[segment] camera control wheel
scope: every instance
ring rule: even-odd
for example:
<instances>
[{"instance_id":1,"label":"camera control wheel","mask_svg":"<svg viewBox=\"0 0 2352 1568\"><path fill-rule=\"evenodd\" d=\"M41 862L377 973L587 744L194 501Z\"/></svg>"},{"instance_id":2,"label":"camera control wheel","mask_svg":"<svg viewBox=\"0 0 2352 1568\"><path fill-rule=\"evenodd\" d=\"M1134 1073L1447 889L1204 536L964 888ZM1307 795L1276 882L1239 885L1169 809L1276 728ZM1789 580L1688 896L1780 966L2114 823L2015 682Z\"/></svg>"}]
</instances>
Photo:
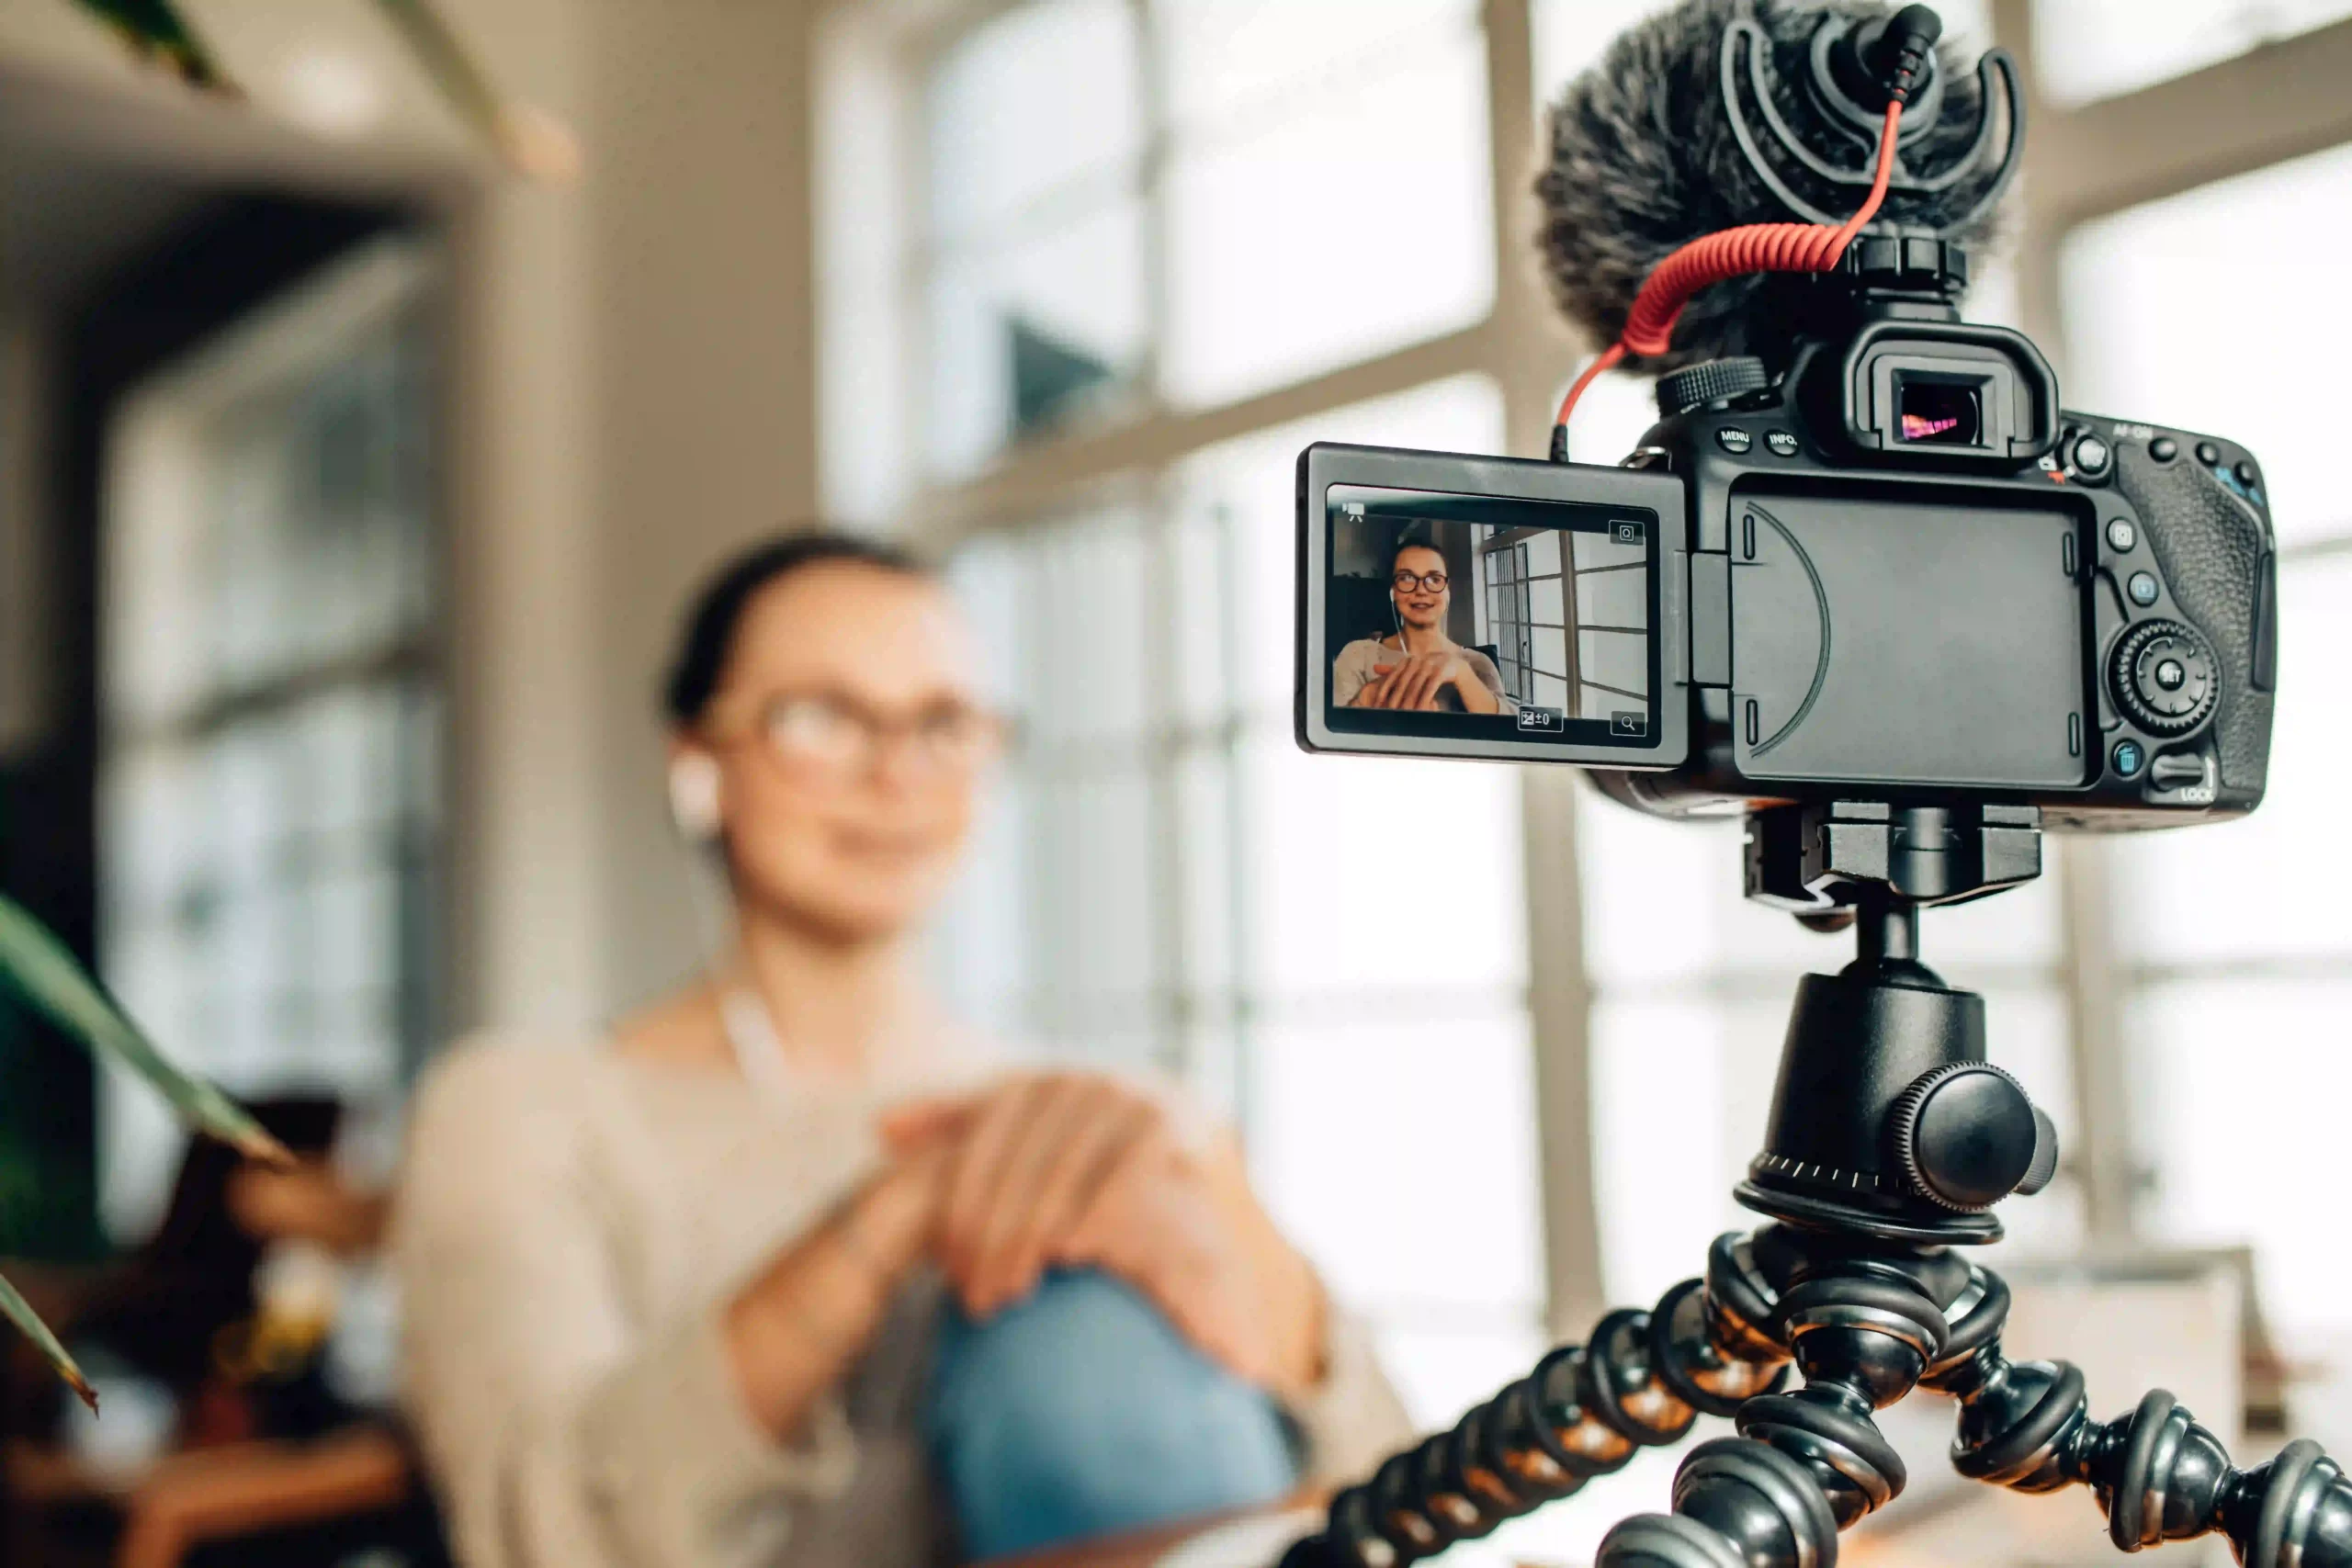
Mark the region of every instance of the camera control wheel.
<instances>
[{"instance_id":1,"label":"camera control wheel","mask_svg":"<svg viewBox=\"0 0 2352 1568\"><path fill-rule=\"evenodd\" d=\"M1761 390L1770 386L1772 378L1762 359L1750 356L1731 356L1692 365L1659 377L1654 390L1661 418L1670 418Z\"/></svg>"},{"instance_id":2,"label":"camera control wheel","mask_svg":"<svg viewBox=\"0 0 2352 1568\"><path fill-rule=\"evenodd\" d=\"M2218 690L2216 660L2207 642L2196 630L2179 622L2160 619L2144 622L2132 628L2118 644L2109 660L2109 683L2119 706L2136 726L2147 733L2169 737L2186 733L2205 720L2215 705Z\"/></svg>"}]
</instances>

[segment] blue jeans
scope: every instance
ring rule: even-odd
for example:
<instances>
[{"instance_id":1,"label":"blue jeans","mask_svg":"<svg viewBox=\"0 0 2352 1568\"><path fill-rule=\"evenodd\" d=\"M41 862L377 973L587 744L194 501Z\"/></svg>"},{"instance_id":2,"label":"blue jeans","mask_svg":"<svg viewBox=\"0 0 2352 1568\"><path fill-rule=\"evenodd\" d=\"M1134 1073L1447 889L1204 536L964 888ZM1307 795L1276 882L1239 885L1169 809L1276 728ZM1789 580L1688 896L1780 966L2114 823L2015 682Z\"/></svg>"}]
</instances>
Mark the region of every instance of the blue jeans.
<instances>
[{"instance_id":1,"label":"blue jeans","mask_svg":"<svg viewBox=\"0 0 2352 1568\"><path fill-rule=\"evenodd\" d=\"M1158 1310L1124 1283L1100 1271L1050 1273L1031 1297L977 1325L950 1304L943 1313L925 1417L925 1437L968 1556L988 1557L1273 1500L1295 1486L1296 1465L1283 1420L1269 1396L1213 1363L1182 1338Z\"/></svg>"}]
</instances>

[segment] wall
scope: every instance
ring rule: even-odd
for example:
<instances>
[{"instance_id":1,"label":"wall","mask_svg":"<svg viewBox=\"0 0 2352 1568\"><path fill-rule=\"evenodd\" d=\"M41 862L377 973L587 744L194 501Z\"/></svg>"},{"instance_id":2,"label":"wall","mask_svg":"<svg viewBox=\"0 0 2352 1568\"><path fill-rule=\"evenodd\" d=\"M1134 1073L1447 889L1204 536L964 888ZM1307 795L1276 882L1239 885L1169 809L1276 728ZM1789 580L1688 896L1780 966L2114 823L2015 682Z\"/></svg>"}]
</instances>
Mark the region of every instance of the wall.
<instances>
[{"instance_id":1,"label":"wall","mask_svg":"<svg viewBox=\"0 0 2352 1568\"><path fill-rule=\"evenodd\" d=\"M456 694L453 1021L561 1031L588 1025L679 976L695 962L684 872L661 808L661 733L651 707L659 661L688 584L731 545L814 511L814 458L806 0L446 0L447 10L510 94L556 111L580 134L588 173L571 188L525 186L492 168L366 6L318 7L309 0L189 0L188 11L254 94L249 107L206 103L130 62L71 0L22 0L0 8L0 99L131 166L167 166L212 182L417 197L447 220L451 264L449 491ZM332 139L300 130L293 66L320 48L355 59L384 85L373 124Z\"/></svg>"},{"instance_id":2,"label":"wall","mask_svg":"<svg viewBox=\"0 0 2352 1568\"><path fill-rule=\"evenodd\" d=\"M696 960L687 864L670 830L662 791L662 733L653 708L657 679L686 594L724 552L817 511L807 7L771 0L602 0L596 8L596 144L590 202L601 369L594 435L602 474L598 500L605 581L594 637L605 709L600 740L601 857L612 886L604 951L611 994L622 1002L650 995Z\"/></svg>"}]
</instances>

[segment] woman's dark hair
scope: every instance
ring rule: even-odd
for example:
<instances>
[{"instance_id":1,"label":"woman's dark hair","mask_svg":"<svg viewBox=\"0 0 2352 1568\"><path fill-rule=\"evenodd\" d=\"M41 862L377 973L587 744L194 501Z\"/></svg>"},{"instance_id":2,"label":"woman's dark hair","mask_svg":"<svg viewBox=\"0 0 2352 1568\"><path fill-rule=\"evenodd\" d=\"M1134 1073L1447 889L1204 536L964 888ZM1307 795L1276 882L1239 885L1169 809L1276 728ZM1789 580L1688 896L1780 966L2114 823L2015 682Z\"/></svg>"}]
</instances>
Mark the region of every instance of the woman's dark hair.
<instances>
[{"instance_id":1,"label":"woman's dark hair","mask_svg":"<svg viewBox=\"0 0 2352 1568\"><path fill-rule=\"evenodd\" d=\"M1444 558L1445 552L1436 540L1431 532L1415 524L1400 531L1390 552L1389 570L1393 577L1397 558L1408 548L1419 548L1429 550Z\"/></svg>"},{"instance_id":2,"label":"woman's dark hair","mask_svg":"<svg viewBox=\"0 0 2352 1568\"><path fill-rule=\"evenodd\" d=\"M760 590L801 570L830 562L851 562L927 581L933 574L912 553L884 540L818 528L770 539L741 552L712 573L695 595L684 622L683 632L663 688L663 709L672 723L689 728L700 718L722 678L746 605Z\"/></svg>"}]
</instances>

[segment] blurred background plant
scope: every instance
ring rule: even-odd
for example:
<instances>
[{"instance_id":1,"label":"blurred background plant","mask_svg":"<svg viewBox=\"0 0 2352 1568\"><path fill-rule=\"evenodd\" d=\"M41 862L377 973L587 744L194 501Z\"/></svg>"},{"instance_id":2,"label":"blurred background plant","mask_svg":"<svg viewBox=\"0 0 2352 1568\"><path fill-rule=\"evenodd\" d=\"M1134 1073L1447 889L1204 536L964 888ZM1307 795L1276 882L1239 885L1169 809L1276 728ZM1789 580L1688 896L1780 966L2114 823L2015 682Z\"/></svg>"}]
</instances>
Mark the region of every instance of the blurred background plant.
<instances>
[{"instance_id":1,"label":"blurred background plant","mask_svg":"<svg viewBox=\"0 0 2352 1568\"><path fill-rule=\"evenodd\" d=\"M503 99L464 40L430 0L377 0L378 6L450 106L492 145L513 171L536 179L568 181L579 173L577 141L563 123L536 106ZM169 0L75 0L75 4L113 29L138 58L172 72L192 86L224 96L243 96L187 16Z\"/></svg>"},{"instance_id":2,"label":"blurred background plant","mask_svg":"<svg viewBox=\"0 0 2352 1568\"><path fill-rule=\"evenodd\" d=\"M64 943L19 905L0 897L0 983L93 1054L128 1071L153 1088L191 1127L228 1144L247 1157L283 1167L293 1163L286 1148L217 1088L181 1070L161 1054L82 967ZM15 1287L0 1278L0 1313L27 1336L81 1399L95 1410L97 1395L73 1358ZM15 1209L33 1180L27 1161L13 1157L0 1164L0 1209Z\"/></svg>"}]
</instances>

